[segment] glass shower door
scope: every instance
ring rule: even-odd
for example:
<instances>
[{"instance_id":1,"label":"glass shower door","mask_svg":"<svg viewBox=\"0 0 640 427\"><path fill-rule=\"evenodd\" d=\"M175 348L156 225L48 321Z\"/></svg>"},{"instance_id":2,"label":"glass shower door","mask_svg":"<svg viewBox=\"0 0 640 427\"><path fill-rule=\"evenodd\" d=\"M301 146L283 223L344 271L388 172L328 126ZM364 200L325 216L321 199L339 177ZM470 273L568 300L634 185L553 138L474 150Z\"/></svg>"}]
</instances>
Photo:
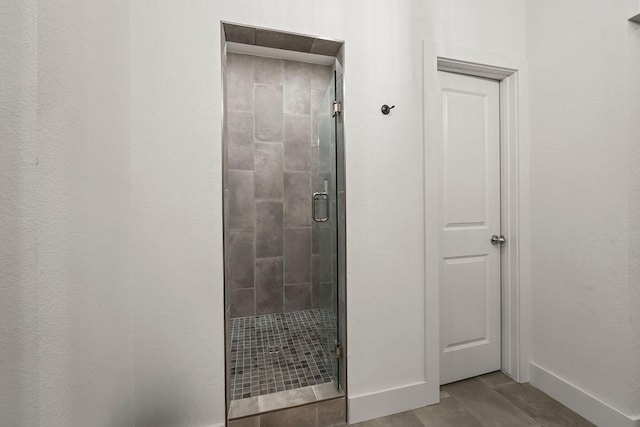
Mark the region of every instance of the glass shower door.
<instances>
[{"instance_id":1,"label":"glass shower door","mask_svg":"<svg viewBox=\"0 0 640 427\"><path fill-rule=\"evenodd\" d=\"M327 367L335 385L339 389L341 347L340 343L338 317L338 243L338 210L336 138L338 113L336 113L336 81L334 73L318 109L316 126L317 134L317 145L312 146L312 211L313 271L312 275L313 285L313 301L319 317L320 340L325 357Z\"/></svg>"}]
</instances>

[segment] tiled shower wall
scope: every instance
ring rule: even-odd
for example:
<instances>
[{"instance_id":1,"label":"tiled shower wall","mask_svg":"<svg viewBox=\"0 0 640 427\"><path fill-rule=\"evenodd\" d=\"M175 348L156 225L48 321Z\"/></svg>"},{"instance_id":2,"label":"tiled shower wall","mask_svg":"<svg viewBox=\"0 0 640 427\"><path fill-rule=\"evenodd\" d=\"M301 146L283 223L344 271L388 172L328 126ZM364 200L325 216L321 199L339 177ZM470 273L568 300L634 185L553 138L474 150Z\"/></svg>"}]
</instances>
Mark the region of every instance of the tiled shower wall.
<instances>
[{"instance_id":1,"label":"tiled shower wall","mask_svg":"<svg viewBox=\"0 0 640 427\"><path fill-rule=\"evenodd\" d=\"M326 306L331 300L332 263L330 241L321 237L330 235L330 225L319 226L311 221L312 181L316 189L322 168L318 146L318 111L333 74L331 67L297 62L229 53L226 64L226 129L224 141L226 151L225 224L226 283L231 308L231 317L238 317L295 311Z\"/></svg>"}]
</instances>

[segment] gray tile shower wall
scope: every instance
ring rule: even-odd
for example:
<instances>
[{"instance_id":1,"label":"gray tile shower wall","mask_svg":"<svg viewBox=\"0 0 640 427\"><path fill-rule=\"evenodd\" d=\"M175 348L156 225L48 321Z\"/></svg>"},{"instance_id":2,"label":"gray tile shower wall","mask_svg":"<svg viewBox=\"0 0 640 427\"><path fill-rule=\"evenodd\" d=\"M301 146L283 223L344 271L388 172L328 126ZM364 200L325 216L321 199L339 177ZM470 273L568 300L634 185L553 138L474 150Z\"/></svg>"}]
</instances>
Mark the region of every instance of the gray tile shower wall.
<instances>
[{"instance_id":1,"label":"gray tile shower wall","mask_svg":"<svg viewBox=\"0 0 640 427\"><path fill-rule=\"evenodd\" d=\"M266 257L282 257L284 245L283 236L283 203L280 201L264 201L260 200L256 202L256 213L257 211L256 224L255 259Z\"/></svg>"},{"instance_id":2,"label":"gray tile shower wall","mask_svg":"<svg viewBox=\"0 0 640 427\"><path fill-rule=\"evenodd\" d=\"M331 279L330 250L312 240L321 238L323 231L311 221L311 191L322 181L317 177L320 172L329 172L327 154L318 152L318 117L320 106L332 76L332 67L276 59L229 53L225 70L227 102L226 129L223 141L227 155L228 201L225 212L226 284L231 306L231 318L287 312L327 306L331 299L328 283Z\"/></svg>"}]
</instances>

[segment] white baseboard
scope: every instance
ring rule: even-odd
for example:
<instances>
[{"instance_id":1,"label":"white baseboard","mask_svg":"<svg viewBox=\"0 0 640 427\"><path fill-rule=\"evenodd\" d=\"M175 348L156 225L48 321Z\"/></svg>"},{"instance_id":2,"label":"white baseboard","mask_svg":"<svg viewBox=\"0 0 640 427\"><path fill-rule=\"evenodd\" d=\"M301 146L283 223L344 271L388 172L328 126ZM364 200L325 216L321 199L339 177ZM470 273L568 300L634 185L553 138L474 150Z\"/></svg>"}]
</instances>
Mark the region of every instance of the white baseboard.
<instances>
[{"instance_id":1,"label":"white baseboard","mask_svg":"<svg viewBox=\"0 0 640 427\"><path fill-rule=\"evenodd\" d=\"M366 394L348 397L349 424L357 423L422 407L430 404L437 403L438 396L435 401L430 401L430 398L426 382L420 382Z\"/></svg>"},{"instance_id":2,"label":"white baseboard","mask_svg":"<svg viewBox=\"0 0 640 427\"><path fill-rule=\"evenodd\" d=\"M530 381L532 385L541 390L585 418L598 426L605 427L640 427L640 415L634 416L627 415L580 388L557 375L543 368L530 361Z\"/></svg>"}]
</instances>

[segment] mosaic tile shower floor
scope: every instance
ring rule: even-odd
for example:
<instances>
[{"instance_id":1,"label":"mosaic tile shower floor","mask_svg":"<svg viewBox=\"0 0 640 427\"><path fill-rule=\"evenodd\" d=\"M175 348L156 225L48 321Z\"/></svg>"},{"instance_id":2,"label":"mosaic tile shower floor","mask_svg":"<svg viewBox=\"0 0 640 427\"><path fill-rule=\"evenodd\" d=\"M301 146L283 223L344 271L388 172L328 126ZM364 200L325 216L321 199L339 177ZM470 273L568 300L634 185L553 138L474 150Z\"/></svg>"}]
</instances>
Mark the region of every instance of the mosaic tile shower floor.
<instances>
[{"instance_id":1,"label":"mosaic tile shower floor","mask_svg":"<svg viewBox=\"0 0 640 427\"><path fill-rule=\"evenodd\" d=\"M294 389L332 381L331 366L322 345L333 345L333 337L335 333L335 313L330 310L313 309L295 312L236 318L231 319L231 396L233 400L257 396L275 392Z\"/></svg>"}]
</instances>

